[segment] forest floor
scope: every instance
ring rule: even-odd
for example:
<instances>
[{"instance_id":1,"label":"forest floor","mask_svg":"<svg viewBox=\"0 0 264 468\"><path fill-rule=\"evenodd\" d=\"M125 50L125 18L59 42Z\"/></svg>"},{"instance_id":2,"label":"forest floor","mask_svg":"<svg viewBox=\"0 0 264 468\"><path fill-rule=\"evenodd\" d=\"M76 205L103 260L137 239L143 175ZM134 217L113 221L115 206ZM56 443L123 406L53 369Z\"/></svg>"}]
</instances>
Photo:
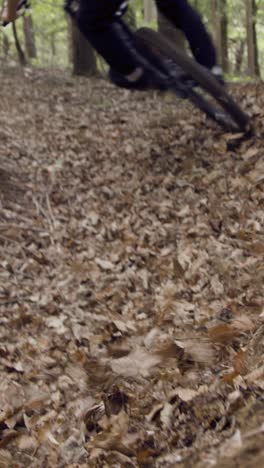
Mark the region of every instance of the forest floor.
<instances>
[{"instance_id":1,"label":"forest floor","mask_svg":"<svg viewBox=\"0 0 264 468\"><path fill-rule=\"evenodd\" d=\"M231 92L254 118L257 134L232 151L228 150L229 137L184 102L150 93L132 93L116 89L104 81L75 80L59 72L7 69L1 71L0 130L0 243L0 467L189 467L263 467L264 399L264 296L264 84L235 85Z\"/></svg>"}]
</instances>

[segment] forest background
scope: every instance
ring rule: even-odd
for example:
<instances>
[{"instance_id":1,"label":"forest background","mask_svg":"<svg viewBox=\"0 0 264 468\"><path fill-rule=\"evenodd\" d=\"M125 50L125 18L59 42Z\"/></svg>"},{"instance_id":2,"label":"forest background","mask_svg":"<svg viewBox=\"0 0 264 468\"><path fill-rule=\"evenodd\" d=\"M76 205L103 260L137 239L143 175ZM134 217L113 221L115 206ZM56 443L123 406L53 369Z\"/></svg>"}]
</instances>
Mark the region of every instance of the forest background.
<instances>
[{"instance_id":1,"label":"forest background","mask_svg":"<svg viewBox=\"0 0 264 468\"><path fill-rule=\"evenodd\" d=\"M23 65L31 64L35 66L72 69L74 74L85 75L104 74L106 70L105 64L96 55L88 43L77 30L63 11L63 0L31 0L31 7L16 23L0 30L0 59L9 64L19 62ZM191 2L201 13L207 26L214 38L218 51L220 61L229 78L236 79L260 78L264 72L264 3L260 0L192 0ZM153 0L131 0L129 4L129 11L126 15L126 19L132 28L148 25L156 29L163 30L169 36L175 35L169 24L157 14L156 8ZM186 47L180 34L176 32L175 39L182 47Z\"/></svg>"}]
</instances>

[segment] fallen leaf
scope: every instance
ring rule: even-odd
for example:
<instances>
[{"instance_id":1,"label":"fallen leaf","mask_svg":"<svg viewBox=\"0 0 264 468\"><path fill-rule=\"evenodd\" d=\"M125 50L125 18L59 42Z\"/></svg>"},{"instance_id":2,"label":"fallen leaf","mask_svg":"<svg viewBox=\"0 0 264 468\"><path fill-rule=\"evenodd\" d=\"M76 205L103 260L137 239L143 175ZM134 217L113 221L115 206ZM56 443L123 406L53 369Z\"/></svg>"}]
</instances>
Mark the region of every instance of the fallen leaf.
<instances>
[{"instance_id":1,"label":"fallen leaf","mask_svg":"<svg viewBox=\"0 0 264 468\"><path fill-rule=\"evenodd\" d=\"M150 375L152 369L156 366L161 362L161 358L159 356L146 352L144 349L138 348L133 351L127 356L114 360L111 363L112 370L116 373L128 377L137 377L141 376L146 377Z\"/></svg>"},{"instance_id":2,"label":"fallen leaf","mask_svg":"<svg viewBox=\"0 0 264 468\"><path fill-rule=\"evenodd\" d=\"M209 329L208 332L209 337L212 342L224 345L231 344L236 337L237 337L238 333L233 326L226 324L222 324L220 325L216 325L216 326Z\"/></svg>"},{"instance_id":3,"label":"fallen leaf","mask_svg":"<svg viewBox=\"0 0 264 468\"><path fill-rule=\"evenodd\" d=\"M114 268L115 267L113 263L107 260L99 259L100 258L95 258L95 261L98 266L103 270L113 270Z\"/></svg>"}]
</instances>

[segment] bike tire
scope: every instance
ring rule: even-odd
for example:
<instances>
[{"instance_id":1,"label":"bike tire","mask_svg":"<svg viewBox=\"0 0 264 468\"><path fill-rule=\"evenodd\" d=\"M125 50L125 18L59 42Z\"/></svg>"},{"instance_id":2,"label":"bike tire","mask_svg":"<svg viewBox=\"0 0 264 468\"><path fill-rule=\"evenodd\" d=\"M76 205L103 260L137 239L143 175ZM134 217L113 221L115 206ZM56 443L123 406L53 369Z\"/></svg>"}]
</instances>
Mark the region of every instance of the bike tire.
<instances>
[{"instance_id":1,"label":"bike tire","mask_svg":"<svg viewBox=\"0 0 264 468\"><path fill-rule=\"evenodd\" d=\"M141 45L150 49L151 53L171 60L198 84L198 86L220 105L220 109L214 105L200 93L193 89L187 90L187 96L190 101L203 112L227 131L247 134L251 134L252 128L250 121L250 117L238 106L234 100L225 89L213 76L209 71L179 49L166 38L159 33L151 29L145 27L138 29L135 36Z\"/></svg>"}]
</instances>

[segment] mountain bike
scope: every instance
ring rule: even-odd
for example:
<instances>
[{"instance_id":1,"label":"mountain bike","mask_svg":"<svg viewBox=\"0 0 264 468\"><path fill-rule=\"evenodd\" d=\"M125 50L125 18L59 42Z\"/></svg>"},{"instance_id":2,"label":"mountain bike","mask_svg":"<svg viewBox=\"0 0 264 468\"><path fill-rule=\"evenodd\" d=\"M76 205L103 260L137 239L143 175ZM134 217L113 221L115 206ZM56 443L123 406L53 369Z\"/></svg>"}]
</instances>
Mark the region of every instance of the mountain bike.
<instances>
[{"instance_id":1,"label":"mountain bike","mask_svg":"<svg viewBox=\"0 0 264 468\"><path fill-rule=\"evenodd\" d=\"M135 34L136 47L140 54L144 53L144 58L153 73L157 73L164 77L164 87L178 96L188 100L208 117L219 125L226 131L234 133L241 133L247 136L251 136L253 132L253 127L251 123L250 118L233 99L224 86L219 83L209 71L200 65L193 59L158 32L148 28L141 28ZM64 9L74 20L78 11L78 0L65 0ZM29 0L20 0L16 11L25 11L29 6Z\"/></svg>"},{"instance_id":2,"label":"mountain bike","mask_svg":"<svg viewBox=\"0 0 264 468\"><path fill-rule=\"evenodd\" d=\"M177 47L161 34L149 28L141 28L136 33L136 41L138 49L144 51L144 56L150 62L152 67L162 73L167 77L168 89L178 96L188 99L190 102L212 120L222 127L226 131L234 133L242 133L249 136L253 133L253 127L249 117L234 100L223 85L212 75L210 71L200 65L183 51Z\"/></svg>"},{"instance_id":3,"label":"mountain bike","mask_svg":"<svg viewBox=\"0 0 264 468\"><path fill-rule=\"evenodd\" d=\"M209 70L203 67L159 33L149 28L142 28L135 32L136 47L140 55L147 61L147 65L156 73L164 77L164 87L171 91L178 96L187 99L208 117L219 125L226 131L234 133L242 133L245 137L250 136L254 133L250 118L233 99L224 86L219 83ZM65 0L64 9L74 20L78 11L78 0Z\"/></svg>"}]
</instances>

